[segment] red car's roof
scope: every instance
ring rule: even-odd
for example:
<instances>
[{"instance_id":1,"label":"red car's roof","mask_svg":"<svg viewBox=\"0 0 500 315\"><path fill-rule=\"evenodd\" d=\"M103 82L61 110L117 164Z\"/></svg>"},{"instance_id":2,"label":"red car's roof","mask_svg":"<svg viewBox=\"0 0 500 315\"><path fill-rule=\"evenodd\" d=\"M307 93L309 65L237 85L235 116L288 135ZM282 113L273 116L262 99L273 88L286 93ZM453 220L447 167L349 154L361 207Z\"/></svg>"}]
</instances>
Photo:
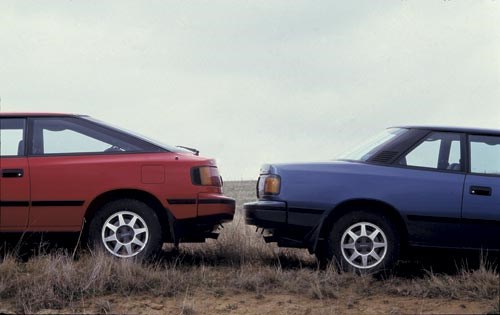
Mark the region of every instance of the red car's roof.
<instances>
[{"instance_id":1,"label":"red car's roof","mask_svg":"<svg viewBox=\"0 0 500 315\"><path fill-rule=\"evenodd\" d=\"M17 117L32 117L51 116L79 116L75 114L62 113L58 113L38 112L0 112L0 116Z\"/></svg>"}]
</instances>

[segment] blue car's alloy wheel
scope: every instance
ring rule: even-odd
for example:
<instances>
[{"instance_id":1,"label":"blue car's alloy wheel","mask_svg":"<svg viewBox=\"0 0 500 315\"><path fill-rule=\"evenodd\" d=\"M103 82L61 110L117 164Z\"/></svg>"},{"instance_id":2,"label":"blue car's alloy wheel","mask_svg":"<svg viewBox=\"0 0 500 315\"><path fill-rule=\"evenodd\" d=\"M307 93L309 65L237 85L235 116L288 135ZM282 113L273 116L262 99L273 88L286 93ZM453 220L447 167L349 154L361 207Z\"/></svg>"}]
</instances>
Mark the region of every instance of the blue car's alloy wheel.
<instances>
[{"instance_id":1,"label":"blue car's alloy wheel","mask_svg":"<svg viewBox=\"0 0 500 315\"><path fill-rule=\"evenodd\" d=\"M400 243L398 230L392 222L389 217L381 213L365 211L354 211L349 212L333 223L331 230L323 251L317 252L321 261L334 261L341 270L346 271L352 271L360 273L377 273L381 271L391 269L399 257L400 247Z\"/></svg>"},{"instance_id":2,"label":"blue car's alloy wheel","mask_svg":"<svg viewBox=\"0 0 500 315\"><path fill-rule=\"evenodd\" d=\"M368 222L359 222L361 223L356 223L347 228L342 237L341 242L341 250L343 257L352 267L362 269L368 269L374 267L383 261L386 255L388 243L385 234L380 227Z\"/></svg>"}]
</instances>

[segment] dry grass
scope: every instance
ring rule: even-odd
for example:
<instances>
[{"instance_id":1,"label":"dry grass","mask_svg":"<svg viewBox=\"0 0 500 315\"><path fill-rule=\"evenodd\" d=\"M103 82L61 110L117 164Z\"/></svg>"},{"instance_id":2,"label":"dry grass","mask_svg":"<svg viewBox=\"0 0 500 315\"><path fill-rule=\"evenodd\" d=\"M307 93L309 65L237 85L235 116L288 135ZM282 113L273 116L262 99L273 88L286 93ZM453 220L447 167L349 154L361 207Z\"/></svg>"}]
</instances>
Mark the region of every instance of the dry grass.
<instances>
[{"instance_id":1,"label":"dry grass","mask_svg":"<svg viewBox=\"0 0 500 315\"><path fill-rule=\"evenodd\" d=\"M499 273L495 266L484 262L477 268L460 267L458 271L446 274L427 271L412 277L394 275L382 280L367 276L358 276L347 273L340 274L331 267L320 271L314 258L303 250L284 250L265 244L253 228L245 225L242 216L238 213L234 222L226 226L218 241L211 241L206 244L182 245L180 253L169 252L167 247L163 258L153 263L142 263L112 258L102 253L87 253L74 260L71 253L55 252L36 255L23 263L10 254L3 256L0 265L0 301L8 301L18 312L31 313L44 309L71 309L77 311L84 301L92 298L114 294L129 296L136 294L147 294L153 296L185 296L181 314L195 314L196 310L188 298L191 290L204 290L216 297L241 292L252 292L258 297L270 293L286 293L306 295L313 299L334 299L344 290L352 290L365 297L380 294L426 298L445 298L467 300L487 299L492 300L499 297ZM238 199L238 211L241 211L241 204L254 199L254 182L227 183L226 194ZM112 312L112 305L103 302L99 309L103 313Z\"/></svg>"}]
</instances>

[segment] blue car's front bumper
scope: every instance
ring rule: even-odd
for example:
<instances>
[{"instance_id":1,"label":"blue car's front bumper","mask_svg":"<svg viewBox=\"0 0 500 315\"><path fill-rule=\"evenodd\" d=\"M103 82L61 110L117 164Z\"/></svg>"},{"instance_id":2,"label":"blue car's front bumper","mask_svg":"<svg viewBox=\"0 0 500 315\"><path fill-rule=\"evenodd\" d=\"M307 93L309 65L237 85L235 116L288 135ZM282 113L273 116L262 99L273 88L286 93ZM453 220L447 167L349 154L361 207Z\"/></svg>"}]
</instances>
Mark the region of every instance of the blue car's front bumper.
<instances>
[{"instance_id":1,"label":"blue car's front bumper","mask_svg":"<svg viewBox=\"0 0 500 315\"><path fill-rule=\"evenodd\" d=\"M245 214L245 219L247 224L256 226L270 232L270 235L264 237L265 242L277 242L279 247L308 248L313 253L316 243L317 234L312 234L317 231L318 226L311 226L311 219L299 221L290 228L289 215L289 211L287 203L282 201L275 201L262 200L244 204ZM311 213L305 216L312 217Z\"/></svg>"},{"instance_id":2,"label":"blue car's front bumper","mask_svg":"<svg viewBox=\"0 0 500 315\"><path fill-rule=\"evenodd\" d=\"M271 229L282 228L286 226L287 220L287 206L285 202L279 201L258 201L244 204L245 214L245 219L247 224L252 225L266 229Z\"/></svg>"}]
</instances>

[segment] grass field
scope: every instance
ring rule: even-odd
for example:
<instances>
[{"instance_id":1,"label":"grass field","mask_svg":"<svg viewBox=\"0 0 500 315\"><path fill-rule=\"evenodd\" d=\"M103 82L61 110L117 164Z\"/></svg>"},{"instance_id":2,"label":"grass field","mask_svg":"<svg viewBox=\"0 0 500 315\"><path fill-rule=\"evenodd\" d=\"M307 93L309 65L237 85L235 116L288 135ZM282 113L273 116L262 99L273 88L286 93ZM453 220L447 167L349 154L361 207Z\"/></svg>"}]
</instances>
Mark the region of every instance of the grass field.
<instances>
[{"instance_id":1,"label":"grass field","mask_svg":"<svg viewBox=\"0 0 500 315\"><path fill-rule=\"evenodd\" d=\"M182 244L179 252L172 251L172 246L166 245L162 257L152 263L140 263L115 259L101 253L80 252L74 259L71 248L47 251L39 245L38 254L23 260L18 259L14 253L3 253L0 265L0 313L97 313L174 314L301 314L364 313L368 314L471 313L500 313L500 283L496 260L459 256L443 252L423 253L399 263L394 274L383 279L337 272L333 267L322 270L318 268L315 258L305 250L281 249L264 242L254 228L245 225L241 213L243 203L255 199L255 182L226 182L225 193L237 200L237 215L231 224L226 225L217 241L211 240L204 244Z\"/></svg>"}]
</instances>

